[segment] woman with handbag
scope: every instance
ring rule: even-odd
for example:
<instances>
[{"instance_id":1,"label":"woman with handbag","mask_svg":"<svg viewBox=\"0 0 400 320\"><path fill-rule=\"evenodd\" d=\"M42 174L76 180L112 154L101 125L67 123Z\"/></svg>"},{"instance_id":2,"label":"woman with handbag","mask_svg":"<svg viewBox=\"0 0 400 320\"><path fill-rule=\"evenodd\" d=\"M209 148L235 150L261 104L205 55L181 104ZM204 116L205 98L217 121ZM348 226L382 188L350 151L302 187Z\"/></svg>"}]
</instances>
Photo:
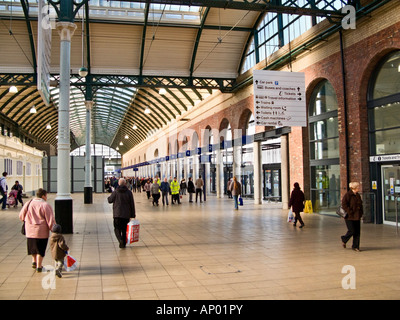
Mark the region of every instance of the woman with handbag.
<instances>
[{"instance_id":1,"label":"woman with handbag","mask_svg":"<svg viewBox=\"0 0 400 320\"><path fill-rule=\"evenodd\" d=\"M296 226L298 220L300 223L299 229L304 227L304 223L302 219L300 214L304 209L304 205L305 197L303 192L300 188L299 183L295 182L297 183L294 183L294 188L291 194L290 200L289 203L289 208L292 207L292 210L295 215L294 220L293 226Z\"/></svg>"},{"instance_id":2,"label":"woman with handbag","mask_svg":"<svg viewBox=\"0 0 400 320\"><path fill-rule=\"evenodd\" d=\"M49 236L49 232L56 223L52 207L47 202L47 191L43 189L39 189L36 194L36 197L24 205L19 214L19 219L25 222L25 233L27 240L27 245L28 255L32 255L32 268L36 269L37 272L42 272L42 263L45 253Z\"/></svg>"},{"instance_id":3,"label":"woman with handbag","mask_svg":"<svg viewBox=\"0 0 400 320\"><path fill-rule=\"evenodd\" d=\"M238 182L236 177L233 177L233 180L229 187L229 191L230 191L232 196L234 200L234 206L235 210L238 210L238 199L241 194L241 185L239 181Z\"/></svg>"},{"instance_id":4,"label":"woman with handbag","mask_svg":"<svg viewBox=\"0 0 400 320\"><path fill-rule=\"evenodd\" d=\"M359 182L350 182L349 185L350 190L346 193L342 199L342 208L346 211L347 215L344 219L346 223L347 229L347 233L341 237L343 247L346 248L346 243L353 237L352 249L358 252L359 251L360 233L361 224L360 222L363 215L363 206L361 197L359 193Z\"/></svg>"}]
</instances>

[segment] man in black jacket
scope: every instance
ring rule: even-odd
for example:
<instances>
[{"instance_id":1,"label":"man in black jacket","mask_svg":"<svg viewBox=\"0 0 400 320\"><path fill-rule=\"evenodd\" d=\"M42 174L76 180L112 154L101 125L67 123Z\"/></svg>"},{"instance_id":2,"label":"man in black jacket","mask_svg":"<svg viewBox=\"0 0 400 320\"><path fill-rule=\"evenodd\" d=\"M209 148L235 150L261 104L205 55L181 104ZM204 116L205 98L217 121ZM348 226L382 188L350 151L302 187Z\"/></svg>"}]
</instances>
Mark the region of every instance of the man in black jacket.
<instances>
[{"instance_id":1,"label":"man in black jacket","mask_svg":"<svg viewBox=\"0 0 400 320\"><path fill-rule=\"evenodd\" d=\"M122 178L118 182L118 186L114 192L108 197L108 202L113 204L114 231L117 239L118 239L120 248L125 248L126 244L126 235L127 225L131 218L136 218L134 201L132 192L127 188L126 180Z\"/></svg>"}]
</instances>

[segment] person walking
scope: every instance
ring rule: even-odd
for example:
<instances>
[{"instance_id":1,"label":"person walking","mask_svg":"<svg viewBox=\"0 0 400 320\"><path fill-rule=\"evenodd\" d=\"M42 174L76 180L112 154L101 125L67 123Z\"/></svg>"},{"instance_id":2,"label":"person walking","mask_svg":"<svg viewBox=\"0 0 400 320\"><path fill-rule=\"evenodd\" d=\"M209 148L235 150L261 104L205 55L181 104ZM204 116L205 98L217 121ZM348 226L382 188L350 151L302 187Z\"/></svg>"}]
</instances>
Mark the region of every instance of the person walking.
<instances>
[{"instance_id":1,"label":"person walking","mask_svg":"<svg viewBox=\"0 0 400 320\"><path fill-rule=\"evenodd\" d=\"M150 177L145 184L144 186L144 190L145 190L147 195L147 199L150 199L151 195L151 184Z\"/></svg>"},{"instance_id":2,"label":"person walking","mask_svg":"<svg viewBox=\"0 0 400 320\"><path fill-rule=\"evenodd\" d=\"M168 180L167 178L164 178L164 180L161 184L160 188L161 192L163 207L166 203L167 207L169 205L168 200L168 196L171 190L169 185Z\"/></svg>"},{"instance_id":3,"label":"person walking","mask_svg":"<svg viewBox=\"0 0 400 320\"><path fill-rule=\"evenodd\" d=\"M359 244L360 246L360 239L361 219L363 215L363 205L361 197L359 193L359 182L350 182L349 185L349 190L342 199L342 207L348 215L344 218L347 228L347 233L341 237L343 247L346 248L346 243L353 237L352 249L358 252L360 251Z\"/></svg>"},{"instance_id":4,"label":"person walking","mask_svg":"<svg viewBox=\"0 0 400 320\"><path fill-rule=\"evenodd\" d=\"M198 196L199 195L200 197L200 203L202 203L202 194L204 183L202 178L201 175L200 175L198 179L197 179L195 183L196 193L196 202L197 204Z\"/></svg>"},{"instance_id":5,"label":"person walking","mask_svg":"<svg viewBox=\"0 0 400 320\"><path fill-rule=\"evenodd\" d=\"M52 256L55 261L56 268L55 272L57 277L61 278L62 276L62 269L64 265L64 259L67 254L69 250L69 248L66 243L65 239L61 232L62 232L62 228L59 224L55 224L52 229L52 233L50 237L50 245Z\"/></svg>"},{"instance_id":6,"label":"person walking","mask_svg":"<svg viewBox=\"0 0 400 320\"><path fill-rule=\"evenodd\" d=\"M126 187L126 179L120 178L118 182L118 186L114 192L108 197L108 203L113 204L113 216L114 232L119 243L119 248L126 248L126 235L127 225L131 218L136 218L135 210L135 206L134 202L133 193Z\"/></svg>"},{"instance_id":7,"label":"person walking","mask_svg":"<svg viewBox=\"0 0 400 320\"><path fill-rule=\"evenodd\" d=\"M181 181L180 186L180 192L182 195L186 195L187 184L185 179L184 177Z\"/></svg>"},{"instance_id":8,"label":"person walking","mask_svg":"<svg viewBox=\"0 0 400 320\"><path fill-rule=\"evenodd\" d=\"M19 218L21 221L25 221L25 235L27 239L27 247L28 255L32 255L32 268L36 269L37 272L42 272L42 262L44 258L49 236L49 232L56 223L52 207L47 202L47 191L40 188L37 192L35 198L25 203L19 214Z\"/></svg>"},{"instance_id":9,"label":"person walking","mask_svg":"<svg viewBox=\"0 0 400 320\"><path fill-rule=\"evenodd\" d=\"M230 189L232 183L232 179L229 179L228 183L227 184L227 190L228 198L232 198L232 195Z\"/></svg>"},{"instance_id":10,"label":"person walking","mask_svg":"<svg viewBox=\"0 0 400 320\"><path fill-rule=\"evenodd\" d=\"M156 177L153 181L153 184L152 184L150 189L153 200L152 202L153 206L159 206L160 191L160 187L158 183L158 179Z\"/></svg>"},{"instance_id":11,"label":"person walking","mask_svg":"<svg viewBox=\"0 0 400 320\"><path fill-rule=\"evenodd\" d=\"M178 182L176 177L174 177L174 178L170 185L172 198L171 203L173 204L176 202L178 202L178 204L181 204L180 199L179 190L180 192L180 186L179 182Z\"/></svg>"},{"instance_id":12,"label":"person walking","mask_svg":"<svg viewBox=\"0 0 400 320\"><path fill-rule=\"evenodd\" d=\"M233 177L233 179L230 185L229 190L234 200L234 206L235 210L238 210L238 199L241 194L241 185L239 181L238 182L236 177Z\"/></svg>"},{"instance_id":13,"label":"person walking","mask_svg":"<svg viewBox=\"0 0 400 320\"><path fill-rule=\"evenodd\" d=\"M15 183L12 187L11 190L15 190L17 191L16 204L17 207L18 203L19 201L23 207L22 194L23 187L20 183L19 185L19 181L15 181Z\"/></svg>"},{"instance_id":14,"label":"person walking","mask_svg":"<svg viewBox=\"0 0 400 320\"><path fill-rule=\"evenodd\" d=\"M6 178L8 174L7 172L3 172L2 176L0 179L0 191L2 198L1 202L2 204L2 210L6 210L7 203L7 199L8 187Z\"/></svg>"},{"instance_id":15,"label":"person walking","mask_svg":"<svg viewBox=\"0 0 400 320\"><path fill-rule=\"evenodd\" d=\"M296 182L292 191L291 194L289 202L289 208L291 208L295 215L293 226L296 226L298 220L300 224L299 228L303 228L304 227L304 223L300 214L300 212L302 212L304 208L304 204L305 198L304 194L299 185L300 184Z\"/></svg>"},{"instance_id":16,"label":"person walking","mask_svg":"<svg viewBox=\"0 0 400 320\"><path fill-rule=\"evenodd\" d=\"M188 186L188 190L187 188L189 195L189 203L193 203L193 195L195 192L195 188L194 184L192 180L192 177L189 177Z\"/></svg>"}]
</instances>

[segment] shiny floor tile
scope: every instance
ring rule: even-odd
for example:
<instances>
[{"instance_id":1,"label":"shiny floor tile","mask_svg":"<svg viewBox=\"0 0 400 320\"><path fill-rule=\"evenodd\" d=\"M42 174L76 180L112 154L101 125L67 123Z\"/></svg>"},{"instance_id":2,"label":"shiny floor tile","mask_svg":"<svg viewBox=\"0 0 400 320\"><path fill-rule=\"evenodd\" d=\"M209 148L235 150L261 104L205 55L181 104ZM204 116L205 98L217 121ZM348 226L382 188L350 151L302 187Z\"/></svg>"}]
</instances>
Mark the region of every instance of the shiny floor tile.
<instances>
[{"instance_id":1,"label":"shiny floor tile","mask_svg":"<svg viewBox=\"0 0 400 320\"><path fill-rule=\"evenodd\" d=\"M341 248L340 236L346 232L344 222L337 217L314 214L302 214L306 227L299 229L286 222L287 210L282 210L280 204L265 203L261 205L254 205L251 199L245 199L245 205L238 211L233 210L232 199L219 199L210 195L203 204L189 203L185 195L181 205L153 207L144 193L134 194L138 219L140 223L140 241L120 250L114 235L112 219L112 207L107 202L107 194L93 194L93 204L83 204L83 194L73 194L74 215L74 233L65 235L71 254L79 261L77 270L63 273L63 279L56 278L51 287L49 272L35 273L31 266L30 258L26 253L26 240L19 232L21 224L18 218L18 210L13 208L0 213L0 299L78 300L83 299L92 300L217 300L240 299L244 300L305 299L400 299L400 277L398 271L400 260L400 237L393 226L383 225L363 224L361 235L361 252ZM48 247L43 264L51 268L54 264ZM54 207L55 195L51 194L48 202ZM349 272L346 266L350 266L354 272ZM345 290L351 283L354 287Z\"/></svg>"}]
</instances>

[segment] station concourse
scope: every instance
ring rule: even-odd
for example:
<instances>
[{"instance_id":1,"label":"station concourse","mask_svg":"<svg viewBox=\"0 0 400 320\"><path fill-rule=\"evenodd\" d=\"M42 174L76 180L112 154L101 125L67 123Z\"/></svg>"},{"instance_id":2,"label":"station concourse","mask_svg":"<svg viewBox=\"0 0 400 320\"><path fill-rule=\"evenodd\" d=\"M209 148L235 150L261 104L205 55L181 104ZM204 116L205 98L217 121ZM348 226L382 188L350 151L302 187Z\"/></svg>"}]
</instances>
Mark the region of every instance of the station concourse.
<instances>
[{"instance_id":1,"label":"station concourse","mask_svg":"<svg viewBox=\"0 0 400 320\"><path fill-rule=\"evenodd\" d=\"M25 269L27 260L25 240L19 232L18 209L8 206L1 211L0 237L0 299L7 299L72 299L325 299L399 299L397 263L400 186L399 108L400 104L400 2L395 0L203 1L138 0L108 1L99 0L61 1L28 0L19 2L6 0L0 3L0 173L6 173L8 193L17 180L22 185L24 202L34 197L39 188L47 189L55 217L80 262L78 270L57 281L57 289L40 289L42 276ZM140 242L120 251L113 237L111 208L107 201L112 181L120 176L134 183L156 177L170 181L176 177L180 184L200 178L205 182L201 190L204 204L188 203L188 194L182 193L182 205L152 208L144 193L134 192L141 228ZM358 182L364 213L361 225L361 251L359 255L340 247L340 236L346 231L344 223L335 213L351 182ZM296 182L305 194L308 213L302 213L306 226L300 230L287 223L289 197ZM235 213L228 187L234 177L239 181L244 205ZM355 271L356 289L344 288L342 267Z\"/></svg>"}]
</instances>

